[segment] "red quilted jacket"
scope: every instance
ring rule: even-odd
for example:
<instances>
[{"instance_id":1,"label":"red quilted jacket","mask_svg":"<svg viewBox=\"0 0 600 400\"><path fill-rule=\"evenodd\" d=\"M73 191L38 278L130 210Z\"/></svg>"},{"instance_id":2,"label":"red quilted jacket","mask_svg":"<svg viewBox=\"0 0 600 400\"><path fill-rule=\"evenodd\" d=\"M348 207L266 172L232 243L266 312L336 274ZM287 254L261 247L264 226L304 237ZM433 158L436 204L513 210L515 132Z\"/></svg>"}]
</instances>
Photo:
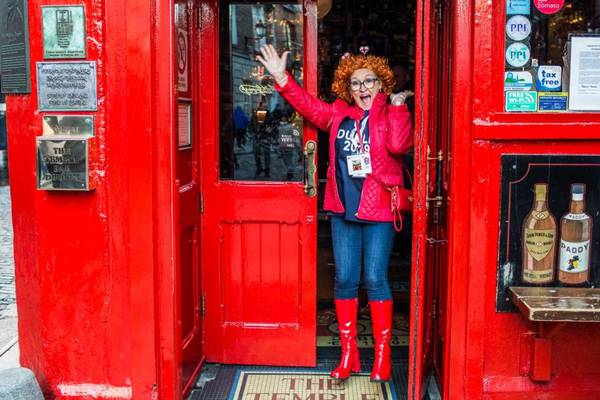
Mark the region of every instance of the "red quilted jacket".
<instances>
[{"instance_id":1,"label":"red quilted jacket","mask_svg":"<svg viewBox=\"0 0 600 400\"><path fill-rule=\"evenodd\" d=\"M369 119L370 150L372 174L377 176L380 181L390 186L403 185L403 163L401 155L413 146L413 138L411 117L406 105L394 106L387 104L387 96L380 92L373 101ZM322 130L330 132L329 161L325 194L324 209L336 213L344 213L344 208L337 189L336 175L335 148L336 132L344 118L360 119L363 115L363 110L356 106L352 106L339 99L332 104L319 100L308 93L289 75L288 82L282 87L275 85L276 90L305 118ZM370 221L393 221L390 206L390 193L369 175L365 178L358 209L357 218Z\"/></svg>"}]
</instances>

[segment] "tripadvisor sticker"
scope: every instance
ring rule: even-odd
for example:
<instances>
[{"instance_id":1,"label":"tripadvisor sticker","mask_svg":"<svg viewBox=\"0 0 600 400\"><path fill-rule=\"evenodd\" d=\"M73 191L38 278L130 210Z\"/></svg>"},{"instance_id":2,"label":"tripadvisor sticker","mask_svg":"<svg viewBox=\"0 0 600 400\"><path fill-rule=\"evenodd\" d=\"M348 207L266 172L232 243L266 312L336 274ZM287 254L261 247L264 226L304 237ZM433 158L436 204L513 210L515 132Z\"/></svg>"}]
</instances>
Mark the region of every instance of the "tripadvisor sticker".
<instances>
[{"instance_id":1,"label":"tripadvisor sticker","mask_svg":"<svg viewBox=\"0 0 600 400\"><path fill-rule=\"evenodd\" d=\"M510 112L529 112L537 110L537 91L505 91L505 111Z\"/></svg>"}]
</instances>

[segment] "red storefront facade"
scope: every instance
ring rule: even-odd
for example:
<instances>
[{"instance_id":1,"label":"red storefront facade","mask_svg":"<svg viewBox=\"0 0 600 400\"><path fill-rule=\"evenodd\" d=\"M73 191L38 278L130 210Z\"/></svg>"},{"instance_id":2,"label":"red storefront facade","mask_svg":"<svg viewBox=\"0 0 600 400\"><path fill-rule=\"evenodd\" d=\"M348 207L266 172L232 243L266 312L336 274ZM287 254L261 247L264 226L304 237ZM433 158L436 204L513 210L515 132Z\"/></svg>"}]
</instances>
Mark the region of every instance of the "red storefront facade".
<instances>
[{"instance_id":1,"label":"red storefront facade","mask_svg":"<svg viewBox=\"0 0 600 400\"><path fill-rule=\"evenodd\" d=\"M58 398L181 399L206 362L279 365L314 365L316 226L317 197L305 191L304 183L244 183L220 180L219 59L219 1L65 1L59 5L86 5L87 61L96 61L98 111L81 113L95 117L95 134L89 145L90 179L96 189L84 192L57 192L36 190L36 137L41 135L41 117L54 113L40 111L35 88L30 95L11 95L7 100L20 348L22 365L34 371L48 396ZM416 82L414 194L409 353L409 399L420 399L427 376L435 373L445 399L587 399L599 396L600 331L592 323L533 323L519 313L497 312L498 265L503 187L503 155L592 156L600 154L600 114L591 112L567 113L505 113L502 77L505 70L505 2L473 1L443 3L416 1ZM177 144L182 95L177 85L175 3L188 4L189 78L185 104L191 112L191 141L183 149ZM303 1L304 87L316 94L318 67L317 1ZM29 1L29 25L32 87L36 87L35 63L43 60L41 8L55 2ZM232 267L252 262L272 264L269 290L277 297L264 296L264 281L241 282ZM269 249L277 239L279 255L273 259L247 249ZM304 126L303 145L316 141L316 129ZM282 264L293 265L293 275L279 276ZM260 225L260 234L244 236L240 231ZM433 206L437 195L443 196L442 211ZM251 260L243 264L226 260L237 258ZM234 294L249 293L243 302Z\"/></svg>"}]
</instances>

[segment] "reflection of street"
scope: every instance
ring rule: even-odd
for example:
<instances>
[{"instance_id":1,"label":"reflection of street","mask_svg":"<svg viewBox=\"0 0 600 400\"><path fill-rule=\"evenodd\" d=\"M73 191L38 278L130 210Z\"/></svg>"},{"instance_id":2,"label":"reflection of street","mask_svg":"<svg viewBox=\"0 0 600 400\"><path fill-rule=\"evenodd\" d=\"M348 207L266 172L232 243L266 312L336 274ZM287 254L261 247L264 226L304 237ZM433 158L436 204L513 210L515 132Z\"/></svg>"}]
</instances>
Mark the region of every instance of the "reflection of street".
<instances>
[{"instance_id":1,"label":"reflection of street","mask_svg":"<svg viewBox=\"0 0 600 400\"><path fill-rule=\"evenodd\" d=\"M302 166L300 149L296 149L293 157L297 157L295 165L292 168L292 177L287 176L288 171L287 158L285 152L281 150L276 143L270 143L262 148L269 152L264 156L270 156L270 177L265 177L263 171L257 178L256 174L257 170L255 154L255 148L258 144L254 140L254 136L247 140L245 145L235 147L235 152L237 163L234 174L236 180L252 180L275 181L302 181Z\"/></svg>"}]
</instances>

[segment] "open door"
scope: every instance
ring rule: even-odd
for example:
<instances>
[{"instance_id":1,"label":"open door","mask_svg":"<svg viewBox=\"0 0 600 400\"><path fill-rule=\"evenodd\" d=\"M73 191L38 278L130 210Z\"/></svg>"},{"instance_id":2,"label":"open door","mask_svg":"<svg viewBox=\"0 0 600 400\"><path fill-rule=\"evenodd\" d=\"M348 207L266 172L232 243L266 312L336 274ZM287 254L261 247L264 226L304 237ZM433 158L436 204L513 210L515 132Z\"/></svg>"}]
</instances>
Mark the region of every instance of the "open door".
<instances>
[{"instance_id":1,"label":"open door","mask_svg":"<svg viewBox=\"0 0 600 400\"><path fill-rule=\"evenodd\" d=\"M199 372L203 362L202 339L200 260L200 223L201 219L199 202L200 190L199 149L200 145L196 106L198 104L196 65L192 56L196 33L194 27L195 11L194 0L178 0L174 3L175 31L175 55L174 66L177 95L177 107L176 170L177 200L176 204L177 236L179 240L176 244L178 267L176 298L178 322L175 328L179 343L180 377L181 393L187 393Z\"/></svg>"},{"instance_id":2,"label":"open door","mask_svg":"<svg viewBox=\"0 0 600 400\"><path fill-rule=\"evenodd\" d=\"M447 249L446 198L447 186L446 182L448 138L446 134L448 126L447 102L448 82L444 77L448 76L448 62L449 52L443 49L449 33L446 11L446 3L442 0L419 0L417 4L417 24L415 124L414 210L412 271L411 280L411 314L409 348L409 389L408 398L412 400L421 399L427 391L429 379L435 371L440 372L443 351L440 333L445 332L438 319L439 299L445 292L445 274Z\"/></svg>"},{"instance_id":3,"label":"open door","mask_svg":"<svg viewBox=\"0 0 600 400\"><path fill-rule=\"evenodd\" d=\"M302 120L273 89L273 81L254 58L261 45L271 42L279 51L290 50L289 67L292 75L312 93L316 93L316 1L215 1L201 2L200 75L202 127L201 159L203 196L202 243L208 251L202 252L204 312L204 349L208 361L225 363L312 366L316 364L316 132L303 124Z\"/></svg>"}]
</instances>

